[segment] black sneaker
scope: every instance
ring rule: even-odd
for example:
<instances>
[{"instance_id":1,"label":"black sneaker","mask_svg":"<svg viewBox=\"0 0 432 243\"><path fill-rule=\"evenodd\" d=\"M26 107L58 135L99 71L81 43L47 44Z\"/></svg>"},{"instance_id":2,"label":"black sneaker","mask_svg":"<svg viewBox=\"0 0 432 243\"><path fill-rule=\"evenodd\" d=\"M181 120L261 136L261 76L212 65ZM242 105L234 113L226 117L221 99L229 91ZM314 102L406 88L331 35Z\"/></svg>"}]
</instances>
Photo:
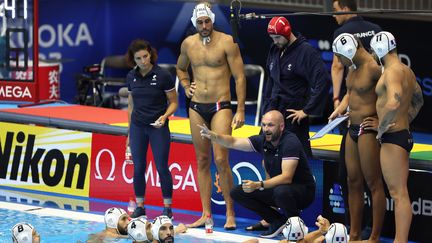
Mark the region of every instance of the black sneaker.
<instances>
[{"instance_id":1,"label":"black sneaker","mask_svg":"<svg viewBox=\"0 0 432 243\"><path fill-rule=\"evenodd\" d=\"M260 237L265 238L273 238L277 236L282 232L285 225L285 221L281 220L276 220L275 222L271 223L269 229L262 234L261 233Z\"/></svg>"},{"instance_id":2,"label":"black sneaker","mask_svg":"<svg viewBox=\"0 0 432 243\"><path fill-rule=\"evenodd\" d=\"M146 217L146 212L144 207L136 207L134 211L130 216L131 218Z\"/></svg>"},{"instance_id":3,"label":"black sneaker","mask_svg":"<svg viewBox=\"0 0 432 243\"><path fill-rule=\"evenodd\" d=\"M162 215L164 215L170 218L171 219L173 219L173 215L172 210L170 207L164 207L164 209Z\"/></svg>"}]
</instances>

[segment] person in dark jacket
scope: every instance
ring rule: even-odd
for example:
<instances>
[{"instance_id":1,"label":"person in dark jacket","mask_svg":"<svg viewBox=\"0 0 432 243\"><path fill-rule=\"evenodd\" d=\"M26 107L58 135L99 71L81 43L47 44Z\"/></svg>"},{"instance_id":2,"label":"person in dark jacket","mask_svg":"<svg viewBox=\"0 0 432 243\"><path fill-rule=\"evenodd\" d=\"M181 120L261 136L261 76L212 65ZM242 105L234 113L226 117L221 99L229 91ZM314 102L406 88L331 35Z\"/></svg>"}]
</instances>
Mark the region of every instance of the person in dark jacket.
<instances>
[{"instance_id":1,"label":"person in dark jacket","mask_svg":"<svg viewBox=\"0 0 432 243\"><path fill-rule=\"evenodd\" d=\"M285 17L273 17L269 23L267 31L273 41L269 51L266 65L269 77L267 81L264 95L263 114L270 110L277 110L281 112L285 118L285 129L296 134L303 146L308 157L312 157L312 154L309 140L309 123L308 118L312 116L317 117L322 115L328 93L331 81L330 75L326 68L324 63L320 56L319 52L310 45L303 36L292 33L291 25Z\"/></svg>"}]
</instances>

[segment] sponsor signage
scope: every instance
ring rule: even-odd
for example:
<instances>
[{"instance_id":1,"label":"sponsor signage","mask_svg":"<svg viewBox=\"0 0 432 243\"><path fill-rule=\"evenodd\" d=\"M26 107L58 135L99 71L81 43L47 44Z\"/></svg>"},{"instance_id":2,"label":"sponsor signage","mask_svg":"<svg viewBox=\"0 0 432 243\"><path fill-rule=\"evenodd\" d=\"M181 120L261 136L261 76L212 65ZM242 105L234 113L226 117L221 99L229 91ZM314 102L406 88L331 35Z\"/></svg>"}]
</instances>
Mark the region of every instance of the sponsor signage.
<instances>
[{"instance_id":1,"label":"sponsor signage","mask_svg":"<svg viewBox=\"0 0 432 243\"><path fill-rule=\"evenodd\" d=\"M410 170L410 174L408 180L408 188L410 196L413 216L412 219L409 239L413 241L428 242L432 239L432 233L429 229L432 224L432 192L424 183L432 180L432 173L428 171L414 170ZM337 178L338 165L336 162L324 161L324 183L323 187L324 191L323 210L325 216L332 222L339 222L344 223L345 219L344 213L347 209L343 200L341 187L338 183ZM394 237L395 231L395 223L394 219L395 203L386 190L386 213L382 231L382 236L389 237ZM371 199L365 193L365 206L371 207Z\"/></svg>"},{"instance_id":2,"label":"sponsor signage","mask_svg":"<svg viewBox=\"0 0 432 243\"><path fill-rule=\"evenodd\" d=\"M5 101L34 101L35 93L35 84L32 82L0 82L0 100Z\"/></svg>"},{"instance_id":3,"label":"sponsor signage","mask_svg":"<svg viewBox=\"0 0 432 243\"><path fill-rule=\"evenodd\" d=\"M133 164L124 163L125 155L125 136L119 136L100 134L93 134L91 166L90 197L121 201L127 201L135 196L133 188ZM201 206L196 171L195 153L192 145L173 142L170 149L169 166L173 180L173 207L188 210L201 211ZM163 202L160 182L150 146L147 155L147 164L145 173L146 185L145 203L149 205L163 206ZM139 163L137 160L133 163Z\"/></svg>"},{"instance_id":4,"label":"sponsor signage","mask_svg":"<svg viewBox=\"0 0 432 243\"><path fill-rule=\"evenodd\" d=\"M91 133L82 132L26 125L0 122L0 168L0 184L5 186L16 187L34 190L67 194L72 195L88 197L89 180Z\"/></svg>"}]
</instances>

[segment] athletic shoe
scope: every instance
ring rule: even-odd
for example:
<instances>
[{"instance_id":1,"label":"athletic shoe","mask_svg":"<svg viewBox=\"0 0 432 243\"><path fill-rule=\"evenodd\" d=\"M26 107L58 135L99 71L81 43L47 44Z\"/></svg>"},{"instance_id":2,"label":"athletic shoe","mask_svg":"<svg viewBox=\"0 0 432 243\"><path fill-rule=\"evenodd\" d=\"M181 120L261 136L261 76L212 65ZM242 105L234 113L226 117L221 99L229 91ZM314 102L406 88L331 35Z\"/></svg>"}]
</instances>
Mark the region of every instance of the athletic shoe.
<instances>
[{"instance_id":1,"label":"athletic shoe","mask_svg":"<svg viewBox=\"0 0 432 243\"><path fill-rule=\"evenodd\" d=\"M132 218L144 217L146 216L146 212L144 207L136 207L134 211L130 216Z\"/></svg>"},{"instance_id":2,"label":"athletic shoe","mask_svg":"<svg viewBox=\"0 0 432 243\"><path fill-rule=\"evenodd\" d=\"M170 207L164 207L164 209L162 215L164 215L170 218L171 219L173 219L173 215L172 210Z\"/></svg>"}]
</instances>

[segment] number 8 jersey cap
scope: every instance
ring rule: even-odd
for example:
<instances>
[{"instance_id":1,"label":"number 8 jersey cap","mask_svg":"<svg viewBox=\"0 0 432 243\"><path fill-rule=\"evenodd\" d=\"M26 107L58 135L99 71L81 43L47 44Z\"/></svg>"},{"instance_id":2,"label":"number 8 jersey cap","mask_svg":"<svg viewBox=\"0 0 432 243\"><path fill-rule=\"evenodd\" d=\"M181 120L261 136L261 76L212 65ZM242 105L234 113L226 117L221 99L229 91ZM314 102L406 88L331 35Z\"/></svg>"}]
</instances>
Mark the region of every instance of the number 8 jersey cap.
<instances>
[{"instance_id":1,"label":"number 8 jersey cap","mask_svg":"<svg viewBox=\"0 0 432 243\"><path fill-rule=\"evenodd\" d=\"M356 53L358 45L357 41L353 35L348 33L342 33L334 39L332 47L334 53L337 54L341 55L347 58L352 61L352 60Z\"/></svg>"},{"instance_id":2,"label":"number 8 jersey cap","mask_svg":"<svg viewBox=\"0 0 432 243\"><path fill-rule=\"evenodd\" d=\"M128 225L128 235L135 241L148 241L146 230L146 226L147 220L143 218L138 218L131 220Z\"/></svg>"},{"instance_id":3,"label":"number 8 jersey cap","mask_svg":"<svg viewBox=\"0 0 432 243\"><path fill-rule=\"evenodd\" d=\"M373 36L370 43L371 49L375 52L379 59L383 57L392 50L396 48L396 42L394 36L389 32L385 31L381 31Z\"/></svg>"},{"instance_id":4,"label":"number 8 jersey cap","mask_svg":"<svg viewBox=\"0 0 432 243\"><path fill-rule=\"evenodd\" d=\"M33 232L34 228L31 224L27 223L19 223L12 227L12 238L14 243L32 243Z\"/></svg>"}]
</instances>

